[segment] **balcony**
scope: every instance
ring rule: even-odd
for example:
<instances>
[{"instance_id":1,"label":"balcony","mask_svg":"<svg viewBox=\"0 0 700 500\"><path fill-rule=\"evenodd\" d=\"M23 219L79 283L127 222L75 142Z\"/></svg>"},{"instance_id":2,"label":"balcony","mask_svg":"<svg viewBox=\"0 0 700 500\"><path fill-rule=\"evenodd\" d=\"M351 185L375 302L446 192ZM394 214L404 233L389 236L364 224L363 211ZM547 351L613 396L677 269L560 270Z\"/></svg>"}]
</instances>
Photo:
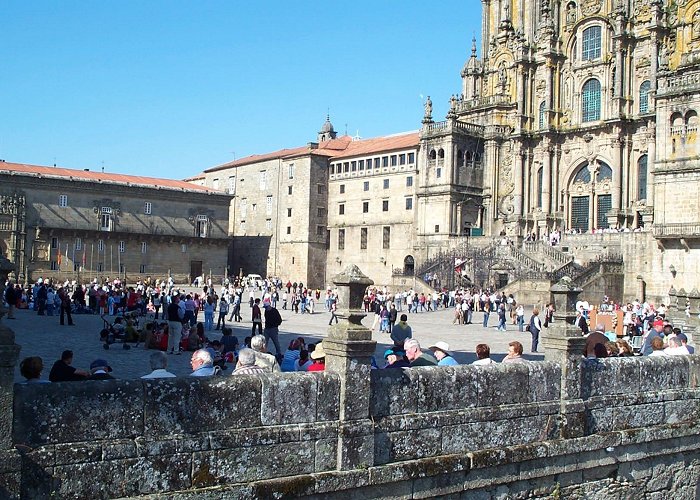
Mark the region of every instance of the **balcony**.
<instances>
[{"instance_id":1,"label":"balcony","mask_svg":"<svg viewBox=\"0 0 700 500\"><path fill-rule=\"evenodd\" d=\"M657 239L674 239L678 238L685 239L693 239L700 238L700 223L675 223L661 224L655 223L653 226L653 236Z\"/></svg>"}]
</instances>

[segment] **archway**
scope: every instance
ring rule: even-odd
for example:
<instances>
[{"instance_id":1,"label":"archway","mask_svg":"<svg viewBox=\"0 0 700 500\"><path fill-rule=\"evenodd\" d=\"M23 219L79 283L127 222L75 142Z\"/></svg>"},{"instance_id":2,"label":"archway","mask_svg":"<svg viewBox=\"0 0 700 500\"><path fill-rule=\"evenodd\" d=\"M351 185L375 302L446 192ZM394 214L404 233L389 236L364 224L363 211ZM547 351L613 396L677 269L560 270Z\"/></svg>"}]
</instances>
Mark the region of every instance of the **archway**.
<instances>
[{"instance_id":1,"label":"archway","mask_svg":"<svg viewBox=\"0 0 700 500\"><path fill-rule=\"evenodd\" d=\"M414 275L415 269L415 263L414 258L410 255L409 255L404 258L404 275Z\"/></svg>"}]
</instances>

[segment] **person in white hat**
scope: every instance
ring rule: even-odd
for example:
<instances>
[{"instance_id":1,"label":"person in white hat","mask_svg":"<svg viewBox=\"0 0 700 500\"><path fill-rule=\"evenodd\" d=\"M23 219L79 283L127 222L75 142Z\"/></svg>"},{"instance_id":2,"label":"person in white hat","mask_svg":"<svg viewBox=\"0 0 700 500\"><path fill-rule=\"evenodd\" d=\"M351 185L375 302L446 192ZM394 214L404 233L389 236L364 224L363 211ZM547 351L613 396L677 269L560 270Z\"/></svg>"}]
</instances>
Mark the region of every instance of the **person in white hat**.
<instances>
[{"instance_id":1,"label":"person in white hat","mask_svg":"<svg viewBox=\"0 0 700 500\"><path fill-rule=\"evenodd\" d=\"M438 341L433 345L429 347L435 357L438 361L438 366L452 366L460 364L449 354L450 348L449 344L443 341Z\"/></svg>"}]
</instances>

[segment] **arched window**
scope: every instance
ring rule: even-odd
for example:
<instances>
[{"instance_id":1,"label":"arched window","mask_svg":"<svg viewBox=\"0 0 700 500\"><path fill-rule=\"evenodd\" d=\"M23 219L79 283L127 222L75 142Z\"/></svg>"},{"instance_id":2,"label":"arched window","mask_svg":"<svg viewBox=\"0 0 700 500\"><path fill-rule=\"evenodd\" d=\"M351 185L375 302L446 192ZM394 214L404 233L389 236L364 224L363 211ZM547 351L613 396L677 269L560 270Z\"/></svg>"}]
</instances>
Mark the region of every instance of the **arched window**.
<instances>
[{"instance_id":1,"label":"arched window","mask_svg":"<svg viewBox=\"0 0 700 500\"><path fill-rule=\"evenodd\" d=\"M429 159L434 161L436 158L436 151L434 149L429 152Z\"/></svg>"},{"instance_id":2,"label":"arched window","mask_svg":"<svg viewBox=\"0 0 700 500\"><path fill-rule=\"evenodd\" d=\"M457 151L457 154L456 163L458 167L462 167L464 164L464 154L462 150L461 149Z\"/></svg>"},{"instance_id":3,"label":"arched window","mask_svg":"<svg viewBox=\"0 0 700 500\"><path fill-rule=\"evenodd\" d=\"M539 167L537 174L537 207L542 209L543 187L543 167Z\"/></svg>"},{"instance_id":4,"label":"arched window","mask_svg":"<svg viewBox=\"0 0 700 500\"><path fill-rule=\"evenodd\" d=\"M648 159L647 155L644 155L639 158L638 163L638 177L637 175L638 185L637 196L638 200L646 200L647 196L647 169Z\"/></svg>"},{"instance_id":5,"label":"arched window","mask_svg":"<svg viewBox=\"0 0 700 500\"><path fill-rule=\"evenodd\" d=\"M685 123L688 132L693 132L697 129L699 120L698 119L698 113L693 110L691 110L686 113L685 118Z\"/></svg>"},{"instance_id":6,"label":"arched window","mask_svg":"<svg viewBox=\"0 0 700 500\"><path fill-rule=\"evenodd\" d=\"M597 176L597 182L600 182L606 179L612 179L612 171L611 167L606 164L601 162L600 165Z\"/></svg>"},{"instance_id":7,"label":"arched window","mask_svg":"<svg viewBox=\"0 0 700 500\"><path fill-rule=\"evenodd\" d=\"M472 152L468 150L465 156L465 165L468 167L473 167L473 159Z\"/></svg>"},{"instance_id":8,"label":"arched window","mask_svg":"<svg viewBox=\"0 0 700 500\"><path fill-rule=\"evenodd\" d=\"M582 122L588 122L600 120L601 102L601 89L600 82L596 79L590 79L584 84L582 94Z\"/></svg>"},{"instance_id":9,"label":"arched window","mask_svg":"<svg viewBox=\"0 0 700 500\"><path fill-rule=\"evenodd\" d=\"M601 57L601 48L602 44L601 37L601 26L592 26L583 30L582 41L582 61L598 59Z\"/></svg>"},{"instance_id":10,"label":"arched window","mask_svg":"<svg viewBox=\"0 0 700 500\"><path fill-rule=\"evenodd\" d=\"M477 152L475 152L473 158L473 163L475 168L481 168L481 155Z\"/></svg>"},{"instance_id":11,"label":"arched window","mask_svg":"<svg viewBox=\"0 0 700 500\"><path fill-rule=\"evenodd\" d=\"M651 83L647 80L642 83L640 87L639 94L639 113L647 113L649 110L648 95L651 88Z\"/></svg>"},{"instance_id":12,"label":"arched window","mask_svg":"<svg viewBox=\"0 0 700 500\"><path fill-rule=\"evenodd\" d=\"M589 183L591 180L590 170L589 170L587 165L583 165L577 173L574 179L574 183L575 182Z\"/></svg>"},{"instance_id":13,"label":"arched window","mask_svg":"<svg viewBox=\"0 0 700 500\"><path fill-rule=\"evenodd\" d=\"M445 154L444 150L441 148L440 150L439 148L438 154L437 156L439 161L441 162L444 160Z\"/></svg>"},{"instance_id":14,"label":"arched window","mask_svg":"<svg viewBox=\"0 0 700 500\"><path fill-rule=\"evenodd\" d=\"M539 111L539 129L544 129L545 127L545 111L546 105L545 101L540 102Z\"/></svg>"}]
</instances>

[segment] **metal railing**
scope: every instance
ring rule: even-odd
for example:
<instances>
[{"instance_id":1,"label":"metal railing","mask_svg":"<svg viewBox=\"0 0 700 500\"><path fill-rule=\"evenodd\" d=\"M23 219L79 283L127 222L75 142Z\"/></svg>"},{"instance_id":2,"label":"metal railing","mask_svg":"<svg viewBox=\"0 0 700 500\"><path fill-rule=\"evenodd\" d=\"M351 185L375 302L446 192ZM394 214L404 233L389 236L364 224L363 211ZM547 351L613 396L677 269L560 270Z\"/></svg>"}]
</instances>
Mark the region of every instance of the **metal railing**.
<instances>
[{"instance_id":1,"label":"metal railing","mask_svg":"<svg viewBox=\"0 0 700 500\"><path fill-rule=\"evenodd\" d=\"M654 238L662 238L675 237L679 238L693 236L700 236L700 223L677 223L659 224L655 223L652 230Z\"/></svg>"}]
</instances>

